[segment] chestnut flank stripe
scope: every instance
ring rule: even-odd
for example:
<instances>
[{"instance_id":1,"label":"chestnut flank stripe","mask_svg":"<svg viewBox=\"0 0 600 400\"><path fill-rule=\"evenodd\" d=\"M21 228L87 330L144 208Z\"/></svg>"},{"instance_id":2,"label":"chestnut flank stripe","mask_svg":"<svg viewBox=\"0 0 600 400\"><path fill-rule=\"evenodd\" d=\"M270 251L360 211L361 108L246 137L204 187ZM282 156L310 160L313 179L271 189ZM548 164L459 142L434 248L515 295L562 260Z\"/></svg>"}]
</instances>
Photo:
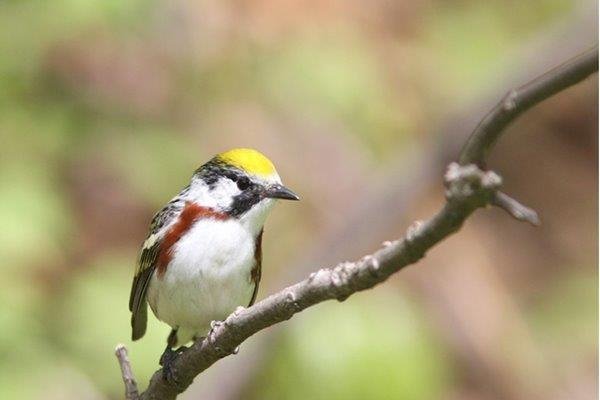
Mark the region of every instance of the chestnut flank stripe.
<instances>
[{"instance_id":1,"label":"chestnut flank stripe","mask_svg":"<svg viewBox=\"0 0 600 400\"><path fill-rule=\"evenodd\" d=\"M225 220L229 218L227 214L190 202L186 202L185 206L178 218L177 222L172 226L166 234L161 244L157 262L157 270L159 278L163 276L172 258L172 248L178 241L193 225L197 220L201 219L210 218L218 220Z\"/></svg>"}]
</instances>

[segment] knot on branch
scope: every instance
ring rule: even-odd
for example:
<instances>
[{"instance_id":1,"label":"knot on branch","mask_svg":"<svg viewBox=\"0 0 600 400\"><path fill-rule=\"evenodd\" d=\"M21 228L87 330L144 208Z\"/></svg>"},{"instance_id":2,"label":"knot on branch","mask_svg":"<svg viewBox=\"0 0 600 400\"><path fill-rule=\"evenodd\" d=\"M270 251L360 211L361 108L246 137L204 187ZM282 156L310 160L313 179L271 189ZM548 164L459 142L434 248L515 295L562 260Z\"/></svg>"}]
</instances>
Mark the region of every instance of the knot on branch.
<instances>
[{"instance_id":1,"label":"knot on branch","mask_svg":"<svg viewBox=\"0 0 600 400\"><path fill-rule=\"evenodd\" d=\"M406 233L405 237L405 241L408 245L409 244L419 237L419 236L424 225L423 221L419 220L416 220L408 227Z\"/></svg>"},{"instance_id":2,"label":"knot on branch","mask_svg":"<svg viewBox=\"0 0 600 400\"><path fill-rule=\"evenodd\" d=\"M511 89L505 96L505 97L501 100L502 108L505 112L510 112L514 111L517 107L518 94L517 90L513 89Z\"/></svg>"},{"instance_id":3,"label":"knot on branch","mask_svg":"<svg viewBox=\"0 0 600 400\"><path fill-rule=\"evenodd\" d=\"M366 255L360 260L363 265L366 266L367 271L375 278L379 276L381 267L380 263L378 259L372 255Z\"/></svg>"},{"instance_id":4,"label":"knot on branch","mask_svg":"<svg viewBox=\"0 0 600 400\"><path fill-rule=\"evenodd\" d=\"M321 268L317 271L313 272L311 272L308 278L308 282L312 282L316 279L317 279L320 274L324 274L328 273L328 270L325 268Z\"/></svg>"},{"instance_id":5,"label":"knot on branch","mask_svg":"<svg viewBox=\"0 0 600 400\"><path fill-rule=\"evenodd\" d=\"M339 302L343 301L351 294L355 291L349 284L351 277L356 274L358 270L355 264L350 262L344 262L339 264L334 268L331 271L330 277L331 281L331 285L336 292L336 298Z\"/></svg>"},{"instance_id":6,"label":"knot on branch","mask_svg":"<svg viewBox=\"0 0 600 400\"><path fill-rule=\"evenodd\" d=\"M290 290L286 293L285 298L285 302L288 303L286 304L292 308L293 312L297 312L301 310L301 307L298 301L296 293L292 290Z\"/></svg>"},{"instance_id":7,"label":"knot on branch","mask_svg":"<svg viewBox=\"0 0 600 400\"><path fill-rule=\"evenodd\" d=\"M476 202L476 206L482 206L490 202L495 192L502 184L502 180L500 176L492 171L482 171L478 166L471 164L463 166L454 162L449 165L444 176L444 182L446 189L445 195L448 202L458 202L465 203Z\"/></svg>"}]
</instances>

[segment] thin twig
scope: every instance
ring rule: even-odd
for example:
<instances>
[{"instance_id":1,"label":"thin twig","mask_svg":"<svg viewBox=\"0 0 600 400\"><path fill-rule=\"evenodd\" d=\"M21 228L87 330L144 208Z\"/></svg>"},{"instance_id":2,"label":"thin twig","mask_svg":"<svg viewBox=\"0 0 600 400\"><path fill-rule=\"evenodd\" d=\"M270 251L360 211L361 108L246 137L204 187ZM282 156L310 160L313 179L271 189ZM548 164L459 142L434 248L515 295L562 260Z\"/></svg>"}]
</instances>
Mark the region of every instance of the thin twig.
<instances>
[{"instance_id":1,"label":"thin twig","mask_svg":"<svg viewBox=\"0 0 600 400\"><path fill-rule=\"evenodd\" d=\"M499 191L498 190L490 203L504 210L516 219L521 221L528 222L534 226L540 226L540 220L536 211L523 205L503 192Z\"/></svg>"},{"instance_id":2,"label":"thin twig","mask_svg":"<svg viewBox=\"0 0 600 400\"><path fill-rule=\"evenodd\" d=\"M445 176L447 202L437 214L427 221L411 226L404 238L387 244L381 249L357 262L340 264L333 268L319 270L303 281L287 288L257 303L250 308L237 311L226 318L223 324L214 327L205 339L197 342L173 361L169 376L173 379L167 380L161 369L155 372L146 391L141 395L141 399L173 399L187 388L196 376L220 359L234 353L236 348L249 337L263 329L290 318L295 314L311 306L326 300L335 299L342 301L355 292L368 289L384 281L392 274L422 258L431 247L459 229L463 223L477 208L496 203L518 215L528 209L497 191L502 181L493 171L485 171L473 164L481 166L494 143L508 124L523 112L544 99L582 80L598 68L597 56L599 51L595 48L534 80L521 88L514 90L489 113L475 130L460 156L460 164L451 163Z\"/></svg>"},{"instance_id":3,"label":"thin twig","mask_svg":"<svg viewBox=\"0 0 600 400\"><path fill-rule=\"evenodd\" d=\"M120 366L122 378L125 386L125 398L128 400L139 400L139 394L136 381L132 370L125 345L119 343L115 350L115 354L118 360Z\"/></svg>"},{"instance_id":4,"label":"thin twig","mask_svg":"<svg viewBox=\"0 0 600 400\"><path fill-rule=\"evenodd\" d=\"M470 136L461 153L459 161L462 166L473 163L485 168L486 158L505 128L521 114L542 101L584 79L598 70L598 48L597 46L568 61L520 87L509 91L500 101L481 121ZM510 215L519 220L528 222L535 226L539 226L540 222L537 213L504 193L498 192L493 199L492 204L507 211Z\"/></svg>"},{"instance_id":5,"label":"thin twig","mask_svg":"<svg viewBox=\"0 0 600 400\"><path fill-rule=\"evenodd\" d=\"M462 150L459 160L460 165L472 164L483 165L493 146L505 128L521 114L540 102L565 89L581 81L598 70L598 45L576 57L560 65L522 86L518 88L510 90L504 97L481 121L472 133Z\"/></svg>"}]
</instances>

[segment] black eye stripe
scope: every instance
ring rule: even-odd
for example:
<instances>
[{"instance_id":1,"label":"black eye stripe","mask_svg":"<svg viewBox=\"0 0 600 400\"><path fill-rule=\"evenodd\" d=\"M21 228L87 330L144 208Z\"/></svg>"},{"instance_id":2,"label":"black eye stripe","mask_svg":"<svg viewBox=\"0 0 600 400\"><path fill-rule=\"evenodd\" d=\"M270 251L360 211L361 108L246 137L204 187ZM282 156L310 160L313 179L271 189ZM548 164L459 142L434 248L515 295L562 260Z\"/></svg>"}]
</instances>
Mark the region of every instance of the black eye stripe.
<instances>
[{"instance_id":1,"label":"black eye stripe","mask_svg":"<svg viewBox=\"0 0 600 400\"><path fill-rule=\"evenodd\" d=\"M250 181L247 177L243 176L242 176L238 178L237 183L238 188L243 191L247 189L250 185Z\"/></svg>"},{"instance_id":2,"label":"black eye stripe","mask_svg":"<svg viewBox=\"0 0 600 400\"><path fill-rule=\"evenodd\" d=\"M261 201L262 197L258 190L252 190L255 188L251 188L247 190L244 190L240 193L233 197L232 203L227 211L228 215L234 217L238 217L242 215L253 207L253 206Z\"/></svg>"},{"instance_id":3,"label":"black eye stripe","mask_svg":"<svg viewBox=\"0 0 600 400\"><path fill-rule=\"evenodd\" d=\"M238 175L232 172L224 172L223 175L225 178L229 179L234 182L237 182L238 178Z\"/></svg>"}]
</instances>

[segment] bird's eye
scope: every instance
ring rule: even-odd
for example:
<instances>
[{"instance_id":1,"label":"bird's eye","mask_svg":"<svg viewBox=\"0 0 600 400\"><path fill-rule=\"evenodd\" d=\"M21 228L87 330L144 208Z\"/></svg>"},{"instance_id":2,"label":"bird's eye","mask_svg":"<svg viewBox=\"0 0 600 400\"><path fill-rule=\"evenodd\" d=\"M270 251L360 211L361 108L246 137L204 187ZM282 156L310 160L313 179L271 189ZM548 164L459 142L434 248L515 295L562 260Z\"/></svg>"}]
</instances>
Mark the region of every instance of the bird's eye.
<instances>
[{"instance_id":1,"label":"bird's eye","mask_svg":"<svg viewBox=\"0 0 600 400\"><path fill-rule=\"evenodd\" d=\"M250 185L250 180L246 177L241 177L237 180L237 184L238 188L242 191L246 190Z\"/></svg>"},{"instance_id":2,"label":"bird's eye","mask_svg":"<svg viewBox=\"0 0 600 400\"><path fill-rule=\"evenodd\" d=\"M239 177L235 174L229 174L225 175L227 178L234 182L237 182L238 178Z\"/></svg>"}]
</instances>

